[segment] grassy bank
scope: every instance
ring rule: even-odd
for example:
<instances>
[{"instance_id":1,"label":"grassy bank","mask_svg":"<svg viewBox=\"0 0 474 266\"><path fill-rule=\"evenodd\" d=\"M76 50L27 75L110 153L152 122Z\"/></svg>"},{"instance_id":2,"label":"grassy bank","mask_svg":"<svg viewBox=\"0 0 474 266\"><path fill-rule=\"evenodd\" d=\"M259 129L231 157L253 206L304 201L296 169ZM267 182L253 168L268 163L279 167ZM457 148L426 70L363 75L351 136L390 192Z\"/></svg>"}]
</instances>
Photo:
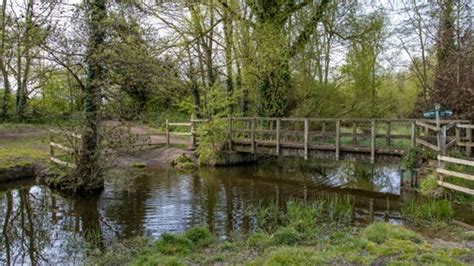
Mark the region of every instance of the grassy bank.
<instances>
[{"instance_id":1,"label":"grassy bank","mask_svg":"<svg viewBox=\"0 0 474 266\"><path fill-rule=\"evenodd\" d=\"M44 126L24 124L0 124L0 169L6 169L11 167L42 163L46 163L49 154L48 137L47 132Z\"/></svg>"},{"instance_id":2,"label":"grassy bank","mask_svg":"<svg viewBox=\"0 0 474 266\"><path fill-rule=\"evenodd\" d=\"M240 235L229 241L220 241L204 227L195 227L181 234L165 234L157 241L144 243L143 239L132 240L120 245L112 246L106 253L99 253L91 257L89 263L95 264L166 265L193 265L197 264L212 265L218 264L273 265L363 264L394 264L398 265L427 264L456 265L470 264L474 259L474 251L463 246L441 245L430 244L424 237L400 225L377 222L366 227L355 227L350 224L352 205L345 200L330 200L308 203L290 201L285 208L278 208L274 205L252 210L256 218L257 231L249 235Z\"/></svg>"}]
</instances>

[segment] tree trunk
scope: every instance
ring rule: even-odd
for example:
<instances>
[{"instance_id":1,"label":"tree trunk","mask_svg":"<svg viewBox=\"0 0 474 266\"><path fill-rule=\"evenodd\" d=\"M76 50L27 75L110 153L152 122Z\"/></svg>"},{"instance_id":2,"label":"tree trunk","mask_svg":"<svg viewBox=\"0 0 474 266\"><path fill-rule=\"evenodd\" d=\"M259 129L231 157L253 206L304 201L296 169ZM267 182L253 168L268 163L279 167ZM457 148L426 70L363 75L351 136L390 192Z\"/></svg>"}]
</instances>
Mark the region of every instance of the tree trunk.
<instances>
[{"instance_id":1,"label":"tree trunk","mask_svg":"<svg viewBox=\"0 0 474 266\"><path fill-rule=\"evenodd\" d=\"M1 31L0 56L0 70L2 74L4 89L3 101L2 105L0 119L8 119L9 104L11 91L11 86L8 77L8 73L6 68L5 59L5 53L6 31L6 10L7 0L2 0L1 21Z\"/></svg>"},{"instance_id":2,"label":"tree trunk","mask_svg":"<svg viewBox=\"0 0 474 266\"><path fill-rule=\"evenodd\" d=\"M82 137L82 150L76 171L76 176L78 183L76 189L81 190L86 192L101 188L103 187L103 182L102 169L100 165L100 151L99 146L100 142L99 129L101 118L100 112L101 100L101 94L105 72L105 69L100 58L103 48L105 37L105 22L107 14L106 9L106 0L91 0L86 2L86 12L88 13L89 39L88 51L86 56L87 72L87 83L85 89L85 103L84 110L85 114L84 131Z\"/></svg>"}]
</instances>

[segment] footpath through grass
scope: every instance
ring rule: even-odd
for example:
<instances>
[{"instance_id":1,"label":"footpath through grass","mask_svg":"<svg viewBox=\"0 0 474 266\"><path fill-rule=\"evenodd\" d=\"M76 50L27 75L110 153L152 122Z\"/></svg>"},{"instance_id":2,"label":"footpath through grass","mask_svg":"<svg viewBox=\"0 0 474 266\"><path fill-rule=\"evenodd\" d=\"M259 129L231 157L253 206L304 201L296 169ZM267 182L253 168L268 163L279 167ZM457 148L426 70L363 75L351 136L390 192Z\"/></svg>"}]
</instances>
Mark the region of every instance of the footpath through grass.
<instances>
[{"instance_id":1,"label":"footpath through grass","mask_svg":"<svg viewBox=\"0 0 474 266\"><path fill-rule=\"evenodd\" d=\"M272 265L310 265L345 264L368 265L372 264L383 265L413 265L426 264L449 265L468 265L474 262L474 251L462 245L433 245L417 233L399 225L377 222L365 228L350 226L352 205L345 201L330 200L305 203L291 200L284 209L271 205L264 208L256 208L254 212L258 229L255 233L245 236L238 236L230 241L220 241L204 227L195 227L181 234L172 234L166 233L156 242L148 242L144 246L143 237L111 246L106 253L94 253L89 259L89 264L112 265L124 264L133 265ZM459 241L472 241L472 234Z\"/></svg>"}]
</instances>

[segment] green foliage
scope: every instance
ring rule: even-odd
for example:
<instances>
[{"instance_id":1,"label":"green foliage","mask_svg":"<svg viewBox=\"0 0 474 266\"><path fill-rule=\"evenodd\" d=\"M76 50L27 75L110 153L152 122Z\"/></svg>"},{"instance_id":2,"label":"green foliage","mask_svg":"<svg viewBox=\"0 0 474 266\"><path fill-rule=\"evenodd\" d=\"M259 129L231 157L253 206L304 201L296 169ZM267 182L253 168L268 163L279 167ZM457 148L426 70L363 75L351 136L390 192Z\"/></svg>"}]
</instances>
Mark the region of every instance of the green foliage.
<instances>
[{"instance_id":1,"label":"green foliage","mask_svg":"<svg viewBox=\"0 0 474 266\"><path fill-rule=\"evenodd\" d=\"M193 247L193 242L189 239L182 235L166 233L164 233L159 241L155 245L156 250L164 254L169 255L180 254L190 253Z\"/></svg>"},{"instance_id":2,"label":"green foliage","mask_svg":"<svg viewBox=\"0 0 474 266\"><path fill-rule=\"evenodd\" d=\"M431 174L423 178L420 185L421 191L424 195L435 198L439 198L442 194L443 190L439 187L437 182L437 178L435 174Z\"/></svg>"},{"instance_id":3,"label":"green foliage","mask_svg":"<svg viewBox=\"0 0 474 266\"><path fill-rule=\"evenodd\" d=\"M228 124L227 120L222 118L218 118L210 120L206 123L201 124L198 128L199 144L197 151L199 158L199 164L214 165L218 161L219 157L219 153L223 148L226 138L226 132Z\"/></svg>"},{"instance_id":4,"label":"green foliage","mask_svg":"<svg viewBox=\"0 0 474 266\"><path fill-rule=\"evenodd\" d=\"M184 233L184 236L193 242L193 244L199 247L207 247L213 243L214 243L215 239L211 232L210 232L208 228L199 226L200 227L194 227Z\"/></svg>"},{"instance_id":5,"label":"green foliage","mask_svg":"<svg viewBox=\"0 0 474 266\"><path fill-rule=\"evenodd\" d=\"M406 152L402 159L402 162L405 168L405 169L412 170L415 168L416 168L419 155L419 150L415 148L411 148L408 152Z\"/></svg>"},{"instance_id":6,"label":"green foliage","mask_svg":"<svg viewBox=\"0 0 474 266\"><path fill-rule=\"evenodd\" d=\"M421 224L436 224L449 222L453 218L454 212L453 208L450 201L445 199L441 200L429 199L425 201L419 200L413 200L407 203L402 209L402 213L405 218L410 221L414 223Z\"/></svg>"},{"instance_id":7,"label":"green foliage","mask_svg":"<svg viewBox=\"0 0 474 266\"><path fill-rule=\"evenodd\" d=\"M253 233L252 235L248 237L247 241L247 245L252 248L262 249L270 245L271 244L271 240L269 235L265 233L261 232L256 232L258 233Z\"/></svg>"},{"instance_id":8,"label":"green foliage","mask_svg":"<svg viewBox=\"0 0 474 266\"><path fill-rule=\"evenodd\" d=\"M272 243L278 245L293 245L297 243L300 238L300 234L297 230L290 226L288 227L282 227L277 230L272 236Z\"/></svg>"}]
</instances>

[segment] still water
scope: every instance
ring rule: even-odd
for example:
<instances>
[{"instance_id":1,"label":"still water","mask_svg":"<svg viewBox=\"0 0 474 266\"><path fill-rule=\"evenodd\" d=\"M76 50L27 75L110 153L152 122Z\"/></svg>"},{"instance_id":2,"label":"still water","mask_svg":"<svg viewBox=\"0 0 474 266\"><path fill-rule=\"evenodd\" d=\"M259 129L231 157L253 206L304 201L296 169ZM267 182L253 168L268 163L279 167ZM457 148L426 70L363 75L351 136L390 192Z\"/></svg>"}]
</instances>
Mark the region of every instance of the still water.
<instances>
[{"instance_id":1,"label":"still water","mask_svg":"<svg viewBox=\"0 0 474 266\"><path fill-rule=\"evenodd\" d=\"M397 165L374 165L351 162L341 162L317 161L306 167L297 162L285 163L278 161L267 161L258 165L212 169L203 169L187 174L167 168L148 170L125 177L119 174L107 181L105 190L99 195L92 197L74 197L62 195L36 183L32 180L11 184L0 184L0 264L31 264L82 263L87 249L92 245L103 248L118 238L126 238L141 235L157 238L164 232L180 232L196 225L205 225L222 239L229 238L236 232L249 232L255 229L255 221L248 209L252 206L275 200L279 205L291 198L308 199L334 197L348 197L355 203L354 222L363 222L367 217L369 202L373 203L376 215L383 214L386 219L397 219L400 202L400 171Z\"/></svg>"}]
</instances>

